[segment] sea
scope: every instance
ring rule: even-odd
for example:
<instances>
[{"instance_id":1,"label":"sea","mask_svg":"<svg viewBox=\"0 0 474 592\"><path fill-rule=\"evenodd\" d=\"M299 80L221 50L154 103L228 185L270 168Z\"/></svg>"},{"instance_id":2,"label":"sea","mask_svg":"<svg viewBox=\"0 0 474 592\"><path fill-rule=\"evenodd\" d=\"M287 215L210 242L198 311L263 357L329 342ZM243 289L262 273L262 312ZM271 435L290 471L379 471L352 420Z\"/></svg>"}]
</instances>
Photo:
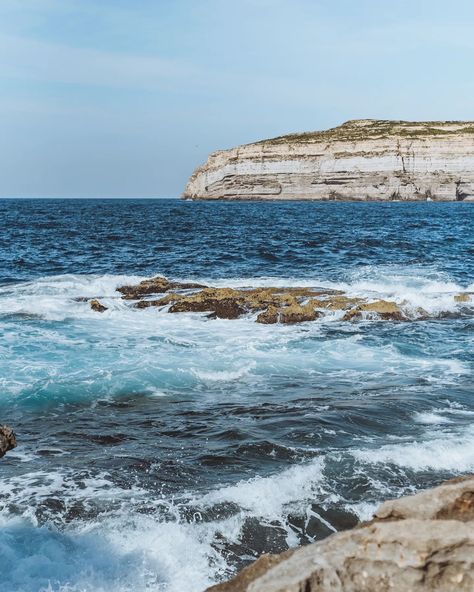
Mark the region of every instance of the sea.
<instances>
[{"instance_id":1,"label":"sea","mask_svg":"<svg viewBox=\"0 0 474 592\"><path fill-rule=\"evenodd\" d=\"M19 446L0 460L0 585L2 592L198 592L227 578L265 552L276 552L315 541L369 518L382 500L413 493L474 469L474 302L456 302L454 295L474 291L474 205L469 203L191 202L170 199L142 200L4 199L0 201L0 421L15 428ZM310 286L343 290L350 295L395 301L414 314L408 323L373 319L345 323L336 312L314 322L291 325L259 325L252 314L236 320L211 319L204 313L170 314L163 308L133 309L115 289L157 275L223 287ZM99 315L85 299L98 298L109 310Z\"/></svg>"}]
</instances>

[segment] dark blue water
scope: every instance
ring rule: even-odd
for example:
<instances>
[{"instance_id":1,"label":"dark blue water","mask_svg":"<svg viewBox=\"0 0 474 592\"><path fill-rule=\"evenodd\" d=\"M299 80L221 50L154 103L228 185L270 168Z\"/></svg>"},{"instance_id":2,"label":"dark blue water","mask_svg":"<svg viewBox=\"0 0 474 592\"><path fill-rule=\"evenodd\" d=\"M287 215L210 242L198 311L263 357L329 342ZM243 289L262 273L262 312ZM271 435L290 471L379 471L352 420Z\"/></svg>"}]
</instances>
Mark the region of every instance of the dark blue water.
<instances>
[{"instance_id":1,"label":"dark blue water","mask_svg":"<svg viewBox=\"0 0 474 592\"><path fill-rule=\"evenodd\" d=\"M473 301L459 302L454 296L474 291L474 207L467 203L214 203L167 200L1 200L0 213L0 421L14 425L21 445L0 462L0 571L6 591L199 591L225 577L263 552L314 541L367 517L381 500L434 484L450 476L474 471ZM115 287L158 274L224 286L285 285L325 286L370 299L383 298L397 302L412 321L401 323L373 319L349 324L334 312L315 322L291 326L255 324L254 319L212 320L201 314L171 315L161 309L133 310ZM99 316L82 299L98 297L110 310Z\"/></svg>"},{"instance_id":2,"label":"dark blue water","mask_svg":"<svg viewBox=\"0 0 474 592\"><path fill-rule=\"evenodd\" d=\"M460 281L472 280L474 264L474 211L470 203L343 203L285 202L281 203L189 202L174 200L0 200L0 218L2 225L0 257L0 278L4 281L21 281L48 275L69 273L152 274L158 272L175 277L204 276L215 278L275 276L284 277L303 276L337 278L345 277L348 269L368 265L392 264L433 266Z\"/></svg>"}]
</instances>

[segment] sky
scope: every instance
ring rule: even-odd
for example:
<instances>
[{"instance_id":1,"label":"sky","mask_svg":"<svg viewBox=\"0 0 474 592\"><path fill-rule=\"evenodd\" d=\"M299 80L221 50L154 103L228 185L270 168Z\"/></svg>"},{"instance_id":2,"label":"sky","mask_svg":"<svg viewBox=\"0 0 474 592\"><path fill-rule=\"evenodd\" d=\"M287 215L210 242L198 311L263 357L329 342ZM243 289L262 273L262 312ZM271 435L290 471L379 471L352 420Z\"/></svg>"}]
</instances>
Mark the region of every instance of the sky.
<instances>
[{"instance_id":1,"label":"sky","mask_svg":"<svg viewBox=\"0 0 474 592\"><path fill-rule=\"evenodd\" d=\"M189 175L212 151L283 134L332 127L350 119L367 118L419 120L474 119L474 2L468 0L181 0L0 0L0 197L173 197L181 195Z\"/></svg>"}]
</instances>

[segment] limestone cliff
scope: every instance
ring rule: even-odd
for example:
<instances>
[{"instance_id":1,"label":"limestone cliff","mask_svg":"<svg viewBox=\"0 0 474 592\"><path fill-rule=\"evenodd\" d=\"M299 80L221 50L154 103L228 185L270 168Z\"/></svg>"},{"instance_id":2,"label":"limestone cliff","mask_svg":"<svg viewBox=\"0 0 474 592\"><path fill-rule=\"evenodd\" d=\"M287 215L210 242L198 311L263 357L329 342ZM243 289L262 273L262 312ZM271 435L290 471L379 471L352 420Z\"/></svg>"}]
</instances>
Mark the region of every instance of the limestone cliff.
<instances>
[{"instance_id":1,"label":"limestone cliff","mask_svg":"<svg viewBox=\"0 0 474 592\"><path fill-rule=\"evenodd\" d=\"M416 122L365 120L354 120L329 130L283 136L213 153L209 157L207 163L197 169L190 178L183 194L184 199L273 200L413 200L474 201L474 122Z\"/></svg>"}]
</instances>

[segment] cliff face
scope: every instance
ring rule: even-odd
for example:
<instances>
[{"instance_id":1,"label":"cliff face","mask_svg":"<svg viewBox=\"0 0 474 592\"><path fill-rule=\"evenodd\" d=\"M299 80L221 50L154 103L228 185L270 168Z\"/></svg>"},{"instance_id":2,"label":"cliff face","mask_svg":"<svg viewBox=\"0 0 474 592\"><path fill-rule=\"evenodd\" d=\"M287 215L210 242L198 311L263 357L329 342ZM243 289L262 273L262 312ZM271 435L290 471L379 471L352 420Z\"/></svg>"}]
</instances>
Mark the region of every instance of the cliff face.
<instances>
[{"instance_id":1,"label":"cliff face","mask_svg":"<svg viewBox=\"0 0 474 592\"><path fill-rule=\"evenodd\" d=\"M289 135L213 153L209 157L207 163L197 169L190 178L182 198L193 199L254 200L258 199L353 200L417 200L474 201L474 122L423 122L415 123L394 121L356 120L326 131Z\"/></svg>"}]
</instances>

